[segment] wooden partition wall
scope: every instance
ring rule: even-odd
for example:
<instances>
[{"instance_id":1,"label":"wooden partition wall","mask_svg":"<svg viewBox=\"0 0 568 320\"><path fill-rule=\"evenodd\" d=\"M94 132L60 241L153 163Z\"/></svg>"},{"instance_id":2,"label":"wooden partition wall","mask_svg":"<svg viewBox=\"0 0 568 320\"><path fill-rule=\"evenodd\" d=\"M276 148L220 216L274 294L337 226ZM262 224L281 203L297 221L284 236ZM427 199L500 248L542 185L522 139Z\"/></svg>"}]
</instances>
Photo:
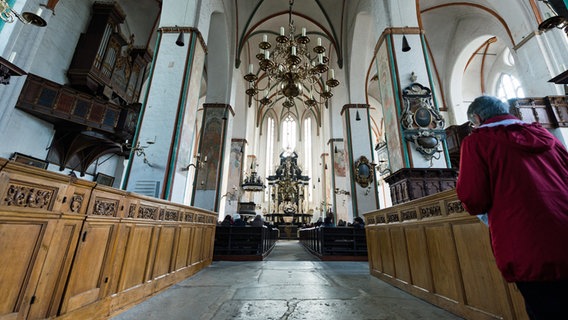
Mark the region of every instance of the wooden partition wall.
<instances>
[{"instance_id":1,"label":"wooden partition wall","mask_svg":"<svg viewBox=\"0 0 568 320\"><path fill-rule=\"evenodd\" d=\"M216 217L215 213L101 186L91 182L0 159L0 298L0 319L105 319L194 274L210 264L212 260Z\"/></svg>"},{"instance_id":2,"label":"wooden partition wall","mask_svg":"<svg viewBox=\"0 0 568 320\"><path fill-rule=\"evenodd\" d=\"M488 227L475 216L471 216L466 212L453 189L444 192L378 211L365 214L369 265L371 274L422 299L467 319L529 319L525 311L522 297L514 285L505 282L497 268L492 252L489 237Z\"/></svg>"}]
</instances>

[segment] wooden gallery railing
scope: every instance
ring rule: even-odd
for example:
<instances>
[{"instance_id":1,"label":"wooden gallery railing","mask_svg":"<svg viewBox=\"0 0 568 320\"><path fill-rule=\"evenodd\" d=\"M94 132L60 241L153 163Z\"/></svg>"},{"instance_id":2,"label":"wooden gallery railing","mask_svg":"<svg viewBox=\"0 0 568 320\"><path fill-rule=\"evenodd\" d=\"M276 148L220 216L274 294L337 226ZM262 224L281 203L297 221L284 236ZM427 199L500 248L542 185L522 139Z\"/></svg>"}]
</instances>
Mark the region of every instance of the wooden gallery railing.
<instances>
[{"instance_id":1,"label":"wooden gallery railing","mask_svg":"<svg viewBox=\"0 0 568 320\"><path fill-rule=\"evenodd\" d=\"M420 298L467 319L528 319L524 307L523 299L514 285L506 283L497 268L491 249L488 228L476 216L471 216L466 212L455 194L455 190L451 189L440 193L388 208L365 214L369 265L371 274Z\"/></svg>"},{"instance_id":2,"label":"wooden gallery railing","mask_svg":"<svg viewBox=\"0 0 568 320\"><path fill-rule=\"evenodd\" d=\"M109 188L87 181L0 159L0 319L105 319L194 274L210 264L212 260L216 217L215 213Z\"/></svg>"}]
</instances>

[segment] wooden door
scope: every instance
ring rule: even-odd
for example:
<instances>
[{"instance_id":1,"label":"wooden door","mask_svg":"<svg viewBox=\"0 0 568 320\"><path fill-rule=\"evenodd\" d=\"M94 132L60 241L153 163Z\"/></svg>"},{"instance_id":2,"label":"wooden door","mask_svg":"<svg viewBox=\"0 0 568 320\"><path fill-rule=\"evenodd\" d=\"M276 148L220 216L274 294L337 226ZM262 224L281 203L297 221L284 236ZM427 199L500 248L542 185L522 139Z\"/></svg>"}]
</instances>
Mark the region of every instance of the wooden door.
<instances>
[{"instance_id":1,"label":"wooden door","mask_svg":"<svg viewBox=\"0 0 568 320\"><path fill-rule=\"evenodd\" d=\"M102 298L109 281L110 274L110 254L115 236L116 222L110 218L108 221L101 220L87 221L83 227L76 254L66 290L61 310L62 314L69 312L94 302Z\"/></svg>"}]
</instances>

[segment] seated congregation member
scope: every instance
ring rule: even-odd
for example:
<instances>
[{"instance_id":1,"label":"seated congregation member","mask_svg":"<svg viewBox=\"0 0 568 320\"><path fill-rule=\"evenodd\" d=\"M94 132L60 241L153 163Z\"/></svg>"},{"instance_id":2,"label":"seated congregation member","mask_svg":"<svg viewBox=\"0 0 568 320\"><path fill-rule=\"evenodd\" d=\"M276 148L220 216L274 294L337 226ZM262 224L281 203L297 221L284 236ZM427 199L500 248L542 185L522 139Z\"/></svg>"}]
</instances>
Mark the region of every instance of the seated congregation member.
<instances>
[{"instance_id":1,"label":"seated congregation member","mask_svg":"<svg viewBox=\"0 0 568 320\"><path fill-rule=\"evenodd\" d=\"M221 226L231 226L233 223L233 217L232 219L231 215L226 215L223 221L221 222Z\"/></svg>"},{"instance_id":2,"label":"seated congregation member","mask_svg":"<svg viewBox=\"0 0 568 320\"><path fill-rule=\"evenodd\" d=\"M365 225L365 224L364 220L360 217L355 217L353 222L352 227L358 229L364 229Z\"/></svg>"},{"instance_id":3,"label":"seated congregation member","mask_svg":"<svg viewBox=\"0 0 568 320\"><path fill-rule=\"evenodd\" d=\"M568 152L562 143L538 123L524 123L509 113L508 105L495 97L483 96L475 99L468 108L467 114L474 126L472 133L462 141L459 171L456 192L468 212L473 215L487 214L492 247L498 268L508 282L515 282L525 301L527 312L531 319L564 319L568 314L565 306L568 300Z\"/></svg>"},{"instance_id":4,"label":"seated congregation member","mask_svg":"<svg viewBox=\"0 0 568 320\"><path fill-rule=\"evenodd\" d=\"M264 222L261 215L256 215L252 222L251 221L251 226L254 227L262 227L264 226Z\"/></svg>"},{"instance_id":5,"label":"seated congregation member","mask_svg":"<svg viewBox=\"0 0 568 320\"><path fill-rule=\"evenodd\" d=\"M233 226L246 226L246 222L241 218L240 214L236 213L234 214L233 215L233 219L234 221Z\"/></svg>"}]
</instances>

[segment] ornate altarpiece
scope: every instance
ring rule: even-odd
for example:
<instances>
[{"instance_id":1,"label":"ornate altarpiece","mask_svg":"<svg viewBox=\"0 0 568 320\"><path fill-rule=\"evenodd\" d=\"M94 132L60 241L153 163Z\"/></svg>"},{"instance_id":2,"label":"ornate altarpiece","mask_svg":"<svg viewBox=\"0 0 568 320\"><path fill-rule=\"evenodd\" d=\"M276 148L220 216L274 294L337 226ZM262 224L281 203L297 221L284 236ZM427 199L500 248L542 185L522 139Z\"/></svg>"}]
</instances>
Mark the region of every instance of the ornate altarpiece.
<instances>
[{"instance_id":1,"label":"ornate altarpiece","mask_svg":"<svg viewBox=\"0 0 568 320\"><path fill-rule=\"evenodd\" d=\"M298 155L294 152L290 153L284 152L280 154L280 164L276 171L276 175L270 175L267 179L271 188L271 214L267 214L267 218L278 224L281 223L303 223L307 221L311 221L311 214L303 213L303 206L305 198L305 194L304 189L310 179L308 176L302 175L302 171L297 162Z\"/></svg>"}]
</instances>

